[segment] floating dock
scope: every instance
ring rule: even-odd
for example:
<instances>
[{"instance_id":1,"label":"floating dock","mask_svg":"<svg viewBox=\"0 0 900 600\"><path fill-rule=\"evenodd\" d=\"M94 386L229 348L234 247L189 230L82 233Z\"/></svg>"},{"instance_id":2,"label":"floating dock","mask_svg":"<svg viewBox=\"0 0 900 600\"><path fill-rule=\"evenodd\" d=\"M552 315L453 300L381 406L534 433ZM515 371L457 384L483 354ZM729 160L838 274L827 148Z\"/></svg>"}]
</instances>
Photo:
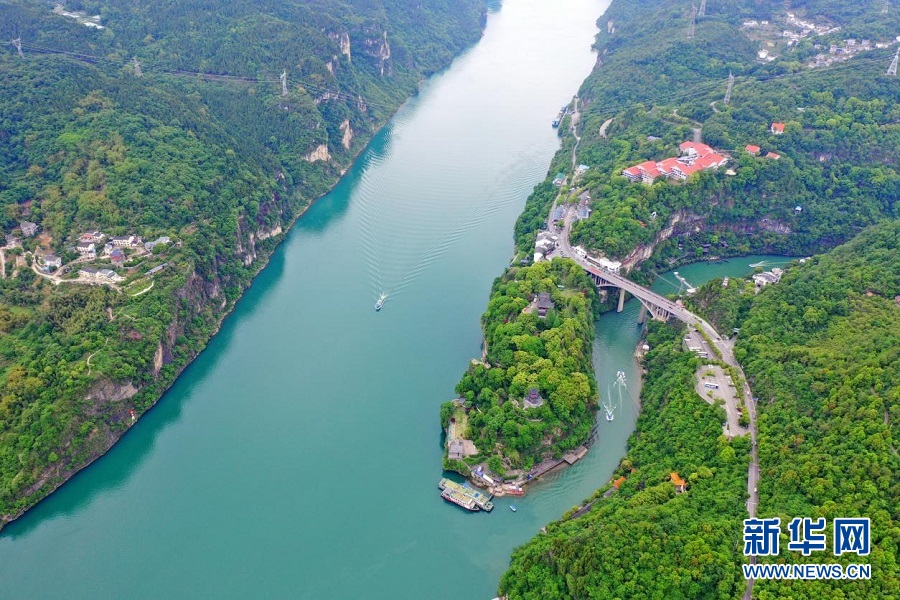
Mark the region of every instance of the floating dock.
<instances>
[{"instance_id":1,"label":"floating dock","mask_svg":"<svg viewBox=\"0 0 900 600\"><path fill-rule=\"evenodd\" d=\"M459 505L469 510L482 510L489 512L493 509L493 505L491 501L492 496L483 492L456 482L446 478L441 478L438 488L442 490L441 496L446 500ZM475 509L468 507L474 505Z\"/></svg>"}]
</instances>

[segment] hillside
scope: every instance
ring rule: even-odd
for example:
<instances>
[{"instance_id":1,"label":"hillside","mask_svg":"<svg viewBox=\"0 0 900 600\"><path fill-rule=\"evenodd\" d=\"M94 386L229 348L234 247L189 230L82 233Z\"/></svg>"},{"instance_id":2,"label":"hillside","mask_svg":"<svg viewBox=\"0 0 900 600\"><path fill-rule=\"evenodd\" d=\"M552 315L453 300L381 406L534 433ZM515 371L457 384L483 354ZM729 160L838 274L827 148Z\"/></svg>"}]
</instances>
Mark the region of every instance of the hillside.
<instances>
[{"instance_id":1,"label":"hillside","mask_svg":"<svg viewBox=\"0 0 900 600\"><path fill-rule=\"evenodd\" d=\"M780 283L751 298L748 315L737 323L741 330L736 351L759 398L760 517L780 516L783 526L795 517L871 517L873 553L867 557L814 554L806 558L781 543L781 554L767 561L785 563L860 562L873 565L871 581L757 582L753 592L758 598L891 597L897 594L896 510L900 497L894 472L899 468L896 452L898 398L895 374L900 370L900 320L896 298L900 290L897 248L900 225L894 220L877 227L810 263L792 266ZM727 440L721 433L722 416L693 391L693 374L700 361L681 348L681 326L653 324L649 336L642 410L626 456L613 478L625 477L615 488L609 484L594 494L592 509L582 516L568 515L516 551L499 589L510 598L625 597L740 597L744 590L741 522L745 515L748 437ZM687 493L677 494L669 473L680 473L688 482ZM700 290L709 297L723 282L716 279ZM740 294L744 286L732 285L729 293Z\"/></svg>"},{"instance_id":2,"label":"hillside","mask_svg":"<svg viewBox=\"0 0 900 600\"><path fill-rule=\"evenodd\" d=\"M896 511L900 498L896 483L897 348L898 328L897 200L900 196L900 86L885 72L896 50L900 19L895 10L883 15L879 3L712 1L691 27L691 2L614 2L599 22L597 65L578 93L578 118L566 117L560 127L563 145L543 182L534 190L515 229L518 258L530 257L555 201L576 203L587 192L590 216L574 225L572 239L594 255L620 260L636 281L650 282L656 272L699 259L763 252L803 255L832 251L791 268L779 284L752 295L753 284L712 282L697 291L692 307L723 330L741 329L735 351L759 400L760 517L780 516L784 527L794 517L871 517L874 549L868 558L788 552L783 534L781 555L767 562L869 563L873 574L870 581L756 582L756 598L889 597L897 596ZM743 596L741 520L746 517L749 438L721 436L722 412L699 398L692 381L699 362L681 349L681 325L650 324L641 413L627 453L609 484L515 552L498 590L508 598L633 597L683 598ZM724 166L703 167L704 155L728 159ZM682 494L675 483L683 478L687 492ZM733 74L729 103L724 99Z\"/></svg>"},{"instance_id":3,"label":"hillside","mask_svg":"<svg viewBox=\"0 0 900 600\"><path fill-rule=\"evenodd\" d=\"M884 216L895 217L900 193L900 88L885 73L897 46L900 19L895 10L883 16L875 3L861 5L821 1L798 3L789 14L781 2L710 1L705 15L698 17L690 39L690 3L669 0L655 3L614 2L599 22L597 66L579 91L580 105L578 161L590 169L573 184L571 118L562 123L563 147L549 172L570 175L562 190L572 201L585 190L592 197L590 217L575 225L572 240L599 255L606 255L633 267L650 258L645 270L666 268L701 257L770 252L800 255L823 251L849 239ZM630 182L622 170L649 161L653 164L679 155L679 144L700 140L728 159L725 167L695 171L684 180L657 175L652 185ZM548 179L531 198L515 230L519 250L526 256L557 192ZM728 105L724 101L730 74L735 76ZM772 133L772 123L784 123L783 133Z\"/></svg>"},{"instance_id":4,"label":"hillside","mask_svg":"<svg viewBox=\"0 0 900 600\"><path fill-rule=\"evenodd\" d=\"M206 343L297 216L335 182L376 131L427 75L445 67L455 54L480 37L485 12L481 1L265 2L76 2L55 11L47 3L28 0L1 0L0 11L0 195L0 233L4 234L0 280L0 528L109 448L148 409ZM6 40L21 39L23 56ZM282 94L281 72L287 73L287 94Z\"/></svg>"}]
</instances>

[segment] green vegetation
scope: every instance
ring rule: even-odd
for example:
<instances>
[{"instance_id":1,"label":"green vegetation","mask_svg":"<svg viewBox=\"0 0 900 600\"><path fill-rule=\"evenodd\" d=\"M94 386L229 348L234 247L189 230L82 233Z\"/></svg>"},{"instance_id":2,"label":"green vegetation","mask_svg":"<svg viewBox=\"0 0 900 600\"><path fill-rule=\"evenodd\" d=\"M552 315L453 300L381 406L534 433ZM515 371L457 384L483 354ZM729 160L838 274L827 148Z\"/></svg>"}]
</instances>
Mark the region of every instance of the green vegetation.
<instances>
[{"instance_id":1,"label":"green vegetation","mask_svg":"<svg viewBox=\"0 0 900 600\"><path fill-rule=\"evenodd\" d=\"M594 419L597 394L590 357L593 332L592 313L593 286L582 270L571 260L556 260L527 267L512 267L494 283L487 311L482 320L487 350L486 362L472 364L455 389L465 401L469 435L482 454L468 459L473 463L487 459L493 471L501 475L511 469L528 469L546 456L556 456L583 443L589 435ZM540 292L550 293L554 306L543 318L539 317L533 302ZM543 405L527 409L522 401L531 388L536 388L544 401ZM442 405L442 421L446 427L453 409L453 402Z\"/></svg>"},{"instance_id":2,"label":"green vegetation","mask_svg":"<svg viewBox=\"0 0 900 600\"><path fill-rule=\"evenodd\" d=\"M690 6L673 0L651 3L613 2L601 21L597 44L601 63L578 91L583 104L577 162L591 166L578 186L593 197L591 217L573 227L573 242L622 260L640 245L655 245L656 252L649 265L656 270L710 254L723 256L761 251L797 255L820 252L845 241L881 218L897 216L896 198L900 197L900 91L884 73L896 46L862 53L830 67L806 67L814 53L828 52L828 45L853 35L891 43L900 24L900 15L881 15L877 4L869 3L845 9L832 2L806 2L803 9L791 6L803 18L844 27L839 33L806 38L792 48L785 47L774 62L756 60L757 50L767 48L765 40L751 39L754 30L741 29L744 19L772 19L781 29L787 15L782 3L733 0L711 3L705 16L698 20L695 39L687 40ZM676 155L679 143L692 139L694 129L701 129L703 141L730 156L731 177L722 169L694 174L682 184L661 180L651 186L631 183L620 175L623 167ZM518 250L527 253L556 193L548 180L534 192L516 228ZM567 133L549 174L571 169L571 135ZM779 160L750 155L743 149L748 143L782 156ZM722 103L729 73L737 76L730 104ZM768 129L773 120L787 123L784 135L773 136ZM600 135L601 124L612 118L606 137Z\"/></svg>"},{"instance_id":3,"label":"green vegetation","mask_svg":"<svg viewBox=\"0 0 900 600\"><path fill-rule=\"evenodd\" d=\"M725 409L708 405L693 389L694 372L701 362L690 353L680 350L683 327L653 323L647 340L652 349L646 356L647 377L642 392L642 411L629 444L629 452L612 478L626 477L618 492L604 498L608 485L588 500L594 505L585 515L556 522L513 554L511 566L501 581L500 591L511 599L616 598L646 597L669 598L736 597L743 591L743 578L737 566L742 557L740 545L750 439L743 437L729 441L721 432ZM689 483L686 493L678 494L669 477L673 471Z\"/></svg>"},{"instance_id":4,"label":"green vegetation","mask_svg":"<svg viewBox=\"0 0 900 600\"><path fill-rule=\"evenodd\" d=\"M900 195L900 88L883 74L897 46L862 53L830 67L808 68L811 58L847 38L892 42L900 23L897 13L880 14L881 4L810 0L790 4L799 17L842 28L839 32L805 38L794 45L740 28L745 19L768 20L783 29L787 10L781 2L750 0L711 1L689 40L690 5L673 0L645 3L614 1L599 23L598 65L579 91L582 107L577 161L590 167L571 192L590 191L593 213L574 227L573 242L622 260L642 245L652 256L631 275L646 282L653 272L709 255L726 256L760 251L799 255L821 252L851 240L823 257L792 266L780 283L756 293L752 283L716 280L702 287L689 302L723 333L741 329L735 352L757 397L761 479L759 517L871 517L874 549L869 557L804 556L787 550L784 534L777 562L866 562L873 565L871 581L757 582L753 594L760 598L884 598L900 596L897 556L898 456L896 448L900 333L897 199ZM722 407L707 405L692 388L698 360L680 350L676 328L651 323L641 413L626 456L614 477L623 480L600 489L583 509L571 512L516 551L499 589L510 598L742 597L746 586L740 568L749 439L721 437ZM707 144L730 155L733 172L700 172L683 183L632 184L619 175L624 167L677 154L678 143L692 139L698 129ZM556 172L570 170L573 140L564 121L562 146L544 182L537 186L515 228L519 254L527 256L558 192L549 181ZM673 470L689 482L687 494L676 494L668 477ZM743 147L749 143L782 158L752 157ZM737 76L729 106L722 102L729 72ZM774 61L757 60L757 50L777 48ZM783 136L768 133L773 120L787 123Z\"/></svg>"},{"instance_id":5,"label":"green vegetation","mask_svg":"<svg viewBox=\"0 0 900 600\"><path fill-rule=\"evenodd\" d=\"M855 240L810 263L793 266L779 284L763 288L737 323L742 328L736 351L759 398L760 517L779 516L783 524L798 516L834 518L864 516L872 519L873 550L869 557L827 555L828 562L873 564L871 581L848 581L757 582L753 592L760 599L841 597L850 598L892 597L898 594L896 507L900 504L896 473L900 465L895 451L900 401L895 375L900 371L900 320L895 296L900 295L900 222L893 220L863 233ZM582 517L557 522L516 552L499 588L511 598L626 597L737 597L743 593L741 521L745 515L748 438L721 438L721 409L708 406L693 391L693 374L700 361L679 350L680 336L674 327L654 324L647 339L653 349L646 357L647 376L642 393L643 409L625 459L614 477L627 476L618 493L606 498L596 492L592 509ZM783 534L780 555L771 562L824 562L822 554L806 557L788 550ZM674 470L690 482L687 494L675 495L665 477ZM708 298L720 282L711 282L698 292ZM713 301L708 314L726 314Z\"/></svg>"},{"instance_id":6,"label":"green vegetation","mask_svg":"<svg viewBox=\"0 0 900 600\"><path fill-rule=\"evenodd\" d=\"M783 524L798 516L825 517L870 517L872 530L872 553L868 557L828 555L828 561L872 564L872 580L852 583L809 581L793 586L788 583L758 582L754 592L763 600L789 596L799 599L830 597L885 598L900 596L898 544L900 493L897 441L900 437L900 319L897 298L900 293L900 223L895 220L868 231L812 263L792 268L777 286L768 286L758 295L743 323L735 354L743 364L758 401L760 469L761 473L759 517L780 516ZM825 562L821 554L804 558L801 553L789 552L782 541L781 555L771 562Z\"/></svg>"},{"instance_id":7,"label":"green vegetation","mask_svg":"<svg viewBox=\"0 0 900 600\"><path fill-rule=\"evenodd\" d=\"M375 132L426 75L444 67L459 50L479 37L485 8L480 0L379 0L363 3L312 0L201 2L74 1L66 8L102 15L103 30L92 29L52 12L52 5L34 0L0 0L0 40L23 39L25 56L20 59L12 45L0 46L0 232L19 236L24 247L5 251L6 267L0 282L0 528L110 447L142 412L151 406L206 343L296 216L328 189ZM30 269L36 258L52 252L68 263L78 256L72 248L82 232L97 229L109 235L169 236L173 242L125 262L123 290L66 283L56 286ZM23 220L39 224L39 236L25 238L18 228ZM289 93L282 97L278 75L287 69ZM143 77L135 77L131 57L141 61ZM104 268L113 266L102 257L86 264ZM168 265L148 280L145 273L164 262ZM211 75L172 74L173 69Z\"/></svg>"}]
</instances>

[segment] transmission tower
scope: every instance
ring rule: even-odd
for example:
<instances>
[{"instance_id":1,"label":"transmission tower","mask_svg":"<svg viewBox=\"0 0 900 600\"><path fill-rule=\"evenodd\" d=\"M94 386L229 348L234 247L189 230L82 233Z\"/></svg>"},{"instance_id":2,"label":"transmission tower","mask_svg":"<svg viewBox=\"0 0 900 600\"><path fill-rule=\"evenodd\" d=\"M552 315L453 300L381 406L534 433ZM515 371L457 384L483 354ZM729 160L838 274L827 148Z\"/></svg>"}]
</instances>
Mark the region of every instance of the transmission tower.
<instances>
[{"instance_id":1,"label":"transmission tower","mask_svg":"<svg viewBox=\"0 0 900 600\"><path fill-rule=\"evenodd\" d=\"M889 11L890 0L884 0L884 4L881 10L881 14L887 14Z\"/></svg>"},{"instance_id":2,"label":"transmission tower","mask_svg":"<svg viewBox=\"0 0 900 600\"><path fill-rule=\"evenodd\" d=\"M698 13L698 16L705 16L706 6L706 0L701 0L701 2Z\"/></svg>"},{"instance_id":3,"label":"transmission tower","mask_svg":"<svg viewBox=\"0 0 900 600\"><path fill-rule=\"evenodd\" d=\"M727 87L723 103L727 106L730 102L733 85L734 87L735 78L730 71L729 75Z\"/></svg>"},{"instance_id":4,"label":"transmission tower","mask_svg":"<svg viewBox=\"0 0 900 600\"><path fill-rule=\"evenodd\" d=\"M900 61L900 49L899 47L887 71L887 76L896 76L898 68L898 61Z\"/></svg>"},{"instance_id":5,"label":"transmission tower","mask_svg":"<svg viewBox=\"0 0 900 600\"><path fill-rule=\"evenodd\" d=\"M282 96L284 97L288 96L287 77L286 68L281 75L280 78L282 86Z\"/></svg>"},{"instance_id":6,"label":"transmission tower","mask_svg":"<svg viewBox=\"0 0 900 600\"><path fill-rule=\"evenodd\" d=\"M16 38L16 39L12 41L12 42L16 48L20 57L24 58L24 54L22 48L21 38Z\"/></svg>"},{"instance_id":7,"label":"transmission tower","mask_svg":"<svg viewBox=\"0 0 900 600\"><path fill-rule=\"evenodd\" d=\"M142 72L140 64L137 58L133 56L133 63L134 73L135 77L142 77Z\"/></svg>"},{"instance_id":8,"label":"transmission tower","mask_svg":"<svg viewBox=\"0 0 900 600\"><path fill-rule=\"evenodd\" d=\"M691 20L688 35L688 39L693 39L695 34L695 30L697 13L697 9L696 5L692 5Z\"/></svg>"}]
</instances>

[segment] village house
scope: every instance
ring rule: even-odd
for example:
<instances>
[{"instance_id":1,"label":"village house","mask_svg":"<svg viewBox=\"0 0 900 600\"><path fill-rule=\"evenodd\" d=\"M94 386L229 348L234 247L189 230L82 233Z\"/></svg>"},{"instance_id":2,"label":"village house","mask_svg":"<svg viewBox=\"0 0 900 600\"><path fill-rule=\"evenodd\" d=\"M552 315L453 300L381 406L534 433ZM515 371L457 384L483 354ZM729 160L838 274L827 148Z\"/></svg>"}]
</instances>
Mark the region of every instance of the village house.
<instances>
[{"instance_id":1,"label":"village house","mask_svg":"<svg viewBox=\"0 0 900 600\"><path fill-rule=\"evenodd\" d=\"M111 251L109 255L110 259L114 265L118 266L122 266L124 264L126 257L124 252L120 248L116 248Z\"/></svg>"},{"instance_id":2,"label":"village house","mask_svg":"<svg viewBox=\"0 0 900 600\"><path fill-rule=\"evenodd\" d=\"M548 292L542 292L537 295L536 306L537 314L539 318L546 318L548 312L554 308L554 304Z\"/></svg>"},{"instance_id":3,"label":"village house","mask_svg":"<svg viewBox=\"0 0 900 600\"><path fill-rule=\"evenodd\" d=\"M102 254L105 256L109 256L113 251L117 247L111 242L107 242L104 246Z\"/></svg>"},{"instance_id":4,"label":"village house","mask_svg":"<svg viewBox=\"0 0 900 600\"><path fill-rule=\"evenodd\" d=\"M81 277L92 279L97 277L99 270L91 267L81 267L78 272L78 275Z\"/></svg>"},{"instance_id":5,"label":"village house","mask_svg":"<svg viewBox=\"0 0 900 600\"><path fill-rule=\"evenodd\" d=\"M37 224L29 221L22 221L19 226L21 230L24 237L30 237L34 236L37 232L39 228Z\"/></svg>"},{"instance_id":6,"label":"village house","mask_svg":"<svg viewBox=\"0 0 900 600\"><path fill-rule=\"evenodd\" d=\"M102 242L107 236L98 230L84 232L79 238L79 242L93 243L98 244Z\"/></svg>"},{"instance_id":7,"label":"village house","mask_svg":"<svg viewBox=\"0 0 900 600\"><path fill-rule=\"evenodd\" d=\"M776 153L772 152L768 152L765 156L765 158L773 159L776 160L780 159L780 155Z\"/></svg>"},{"instance_id":8,"label":"village house","mask_svg":"<svg viewBox=\"0 0 900 600\"><path fill-rule=\"evenodd\" d=\"M766 285L778 283L783 273L783 270L779 268L773 268L771 271L755 274L751 277L757 287L763 287Z\"/></svg>"},{"instance_id":9,"label":"village house","mask_svg":"<svg viewBox=\"0 0 900 600\"><path fill-rule=\"evenodd\" d=\"M19 238L11 234L7 234L5 237L6 247L11 249L14 248L22 246Z\"/></svg>"},{"instance_id":10,"label":"village house","mask_svg":"<svg viewBox=\"0 0 900 600\"><path fill-rule=\"evenodd\" d=\"M772 122L770 129L771 133L775 135L779 135L784 134L785 124L781 122Z\"/></svg>"},{"instance_id":11,"label":"village house","mask_svg":"<svg viewBox=\"0 0 900 600\"><path fill-rule=\"evenodd\" d=\"M536 408L541 406L544 404L544 400L536 387L533 387L528 390L523 400L524 407L526 410L530 408Z\"/></svg>"},{"instance_id":12,"label":"village house","mask_svg":"<svg viewBox=\"0 0 900 600\"><path fill-rule=\"evenodd\" d=\"M99 279L104 279L108 281L116 282L123 281L125 277L119 276L116 272L109 269L101 269L95 277Z\"/></svg>"},{"instance_id":13,"label":"village house","mask_svg":"<svg viewBox=\"0 0 900 600\"><path fill-rule=\"evenodd\" d=\"M172 241L168 236L161 236L155 240L151 241L145 243L144 246L147 251L152 251L157 245L168 244Z\"/></svg>"},{"instance_id":14,"label":"village house","mask_svg":"<svg viewBox=\"0 0 900 600\"><path fill-rule=\"evenodd\" d=\"M676 493L682 493L686 491L686 481L681 478L677 472L671 472L670 477L672 483L675 488Z\"/></svg>"},{"instance_id":15,"label":"village house","mask_svg":"<svg viewBox=\"0 0 900 600\"><path fill-rule=\"evenodd\" d=\"M90 259L96 258L96 248L94 243L90 242L79 242L76 246L77 252L83 257L92 258Z\"/></svg>"},{"instance_id":16,"label":"village house","mask_svg":"<svg viewBox=\"0 0 900 600\"><path fill-rule=\"evenodd\" d=\"M758 155L759 154L761 150L759 146L753 145L747 145L746 147L745 145L745 150L750 154L754 156Z\"/></svg>"},{"instance_id":17,"label":"village house","mask_svg":"<svg viewBox=\"0 0 900 600\"><path fill-rule=\"evenodd\" d=\"M127 236L115 236L111 238L111 242L116 246L122 248L132 248L141 245L141 241L140 237L132 235Z\"/></svg>"},{"instance_id":18,"label":"village house","mask_svg":"<svg viewBox=\"0 0 900 600\"><path fill-rule=\"evenodd\" d=\"M62 265L62 261L60 257L51 254L45 256L43 260L44 262L45 271L55 270L60 268Z\"/></svg>"},{"instance_id":19,"label":"village house","mask_svg":"<svg viewBox=\"0 0 900 600\"><path fill-rule=\"evenodd\" d=\"M534 262L538 262L555 249L558 237L553 235L545 231L543 231L538 233L537 239L535 245L534 258Z\"/></svg>"}]
</instances>

